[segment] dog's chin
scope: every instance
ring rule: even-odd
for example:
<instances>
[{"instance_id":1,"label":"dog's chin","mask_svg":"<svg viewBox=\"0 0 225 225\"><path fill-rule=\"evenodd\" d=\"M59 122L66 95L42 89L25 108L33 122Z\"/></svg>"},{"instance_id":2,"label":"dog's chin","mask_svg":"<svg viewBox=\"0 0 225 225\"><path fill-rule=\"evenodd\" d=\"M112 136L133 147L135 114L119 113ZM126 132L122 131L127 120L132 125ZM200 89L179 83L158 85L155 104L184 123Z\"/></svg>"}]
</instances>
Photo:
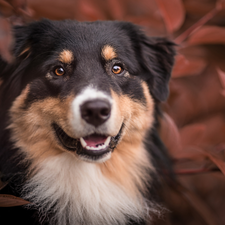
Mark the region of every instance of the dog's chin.
<instances>
[{"instance_id":1,"label":"dog's chin","mask_svg":"<svg viewBox=\"0 0 225 225\"><path fill-rule=\"evenodd\" d=\"M123 128L123 124L120 129L120 130L116 136L110 136L102 134L94 133L90 135L78 138L73 138L68 135L60 126L55 123L54 122L52 126L54 130L59 143L65 149L71 152L74 152L81 160L89 162L100 163L107 161L111 156L111 154L117 145L120 139L122 132Z\"/></svg>"}]
</instances>

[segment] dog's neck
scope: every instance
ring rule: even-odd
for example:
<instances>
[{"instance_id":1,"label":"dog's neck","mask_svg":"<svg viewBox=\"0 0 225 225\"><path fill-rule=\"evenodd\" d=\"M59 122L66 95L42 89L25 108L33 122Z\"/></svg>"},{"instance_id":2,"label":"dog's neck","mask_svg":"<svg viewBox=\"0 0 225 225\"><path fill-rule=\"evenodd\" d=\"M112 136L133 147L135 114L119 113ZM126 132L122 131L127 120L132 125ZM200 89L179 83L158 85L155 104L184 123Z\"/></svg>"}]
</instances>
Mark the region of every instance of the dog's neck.
<instances>
[{"instance_id":1,"label":"dog's neck","mask_svg":"<svg viewBox=\"0 0 225 225\"><path fill-rule=\"evenodd\" d=\"M144 199L139 196L132 196L121 186L117 184L104 175L103 174L99 165L85 162L76 159L75 157L68 153L64 153L62 154L50 157L40 163L36 173L27 183L23 191L25 193L23 197L30 200L33 204L37 206L41 212L53 212L55 216L52 221L55 224L77 224L75 225L86 224L92 225L101 224L107 225L116 224L126 224L127 218L128 216L132 219L140 219L146 216L147 207L144 201Z\"/></svg>"}]
</instances>

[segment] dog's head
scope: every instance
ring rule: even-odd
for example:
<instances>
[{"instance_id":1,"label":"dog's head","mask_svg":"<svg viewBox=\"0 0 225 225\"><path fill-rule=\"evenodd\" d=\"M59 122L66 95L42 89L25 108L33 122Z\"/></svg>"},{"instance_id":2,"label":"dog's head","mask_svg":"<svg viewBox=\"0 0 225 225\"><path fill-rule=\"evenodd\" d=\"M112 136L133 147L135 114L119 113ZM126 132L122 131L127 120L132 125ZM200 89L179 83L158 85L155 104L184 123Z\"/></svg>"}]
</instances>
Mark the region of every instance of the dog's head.
<instances>
[{"instance_id":1,"label":"dog's head","mask_svg":"<svg viewBox=\"0 0 225 225\"><path fill-rule=\"evenodd\" d=\"M143 141L146 131L153 125L155 104L166 99L168 94L168 83L173 62L174 53L173 44L165 39L161 38L147 38L137 26L126 22L105 22L81 23L72 21L54 22L44 20L29 25L15 28L15 62L9 66L13 71L6 66L5 72L2 76L6 98L2 96L1 103L6 105L10 102L9 106L11 118L9 126L12 132L12 138L17 147L21 148L28 158L38 160L49 155L55 155L65 151L83 160L95 162L103 162L110 158L113 151L118 145L124 145L128 142L134 145Z\"/></svg>"}]
</instances>

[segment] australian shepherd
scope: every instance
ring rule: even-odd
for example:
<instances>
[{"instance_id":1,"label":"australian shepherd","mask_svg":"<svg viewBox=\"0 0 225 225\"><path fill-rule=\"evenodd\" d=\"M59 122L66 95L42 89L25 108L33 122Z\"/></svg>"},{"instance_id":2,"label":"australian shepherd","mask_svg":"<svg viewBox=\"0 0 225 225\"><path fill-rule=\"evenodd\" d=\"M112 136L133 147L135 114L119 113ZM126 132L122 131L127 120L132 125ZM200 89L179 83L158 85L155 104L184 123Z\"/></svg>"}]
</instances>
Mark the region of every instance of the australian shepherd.
<instances>
[{"instance_id":1,"label":"australian shepherd","mask_svg":"<svg viewBox=\"0 0 225 225\"><path fill-rule=\"evenodd\" d=\"M14 60L11 64L0 60L0 166L1 180L8 183L0 193L11 194L27 200L31 203L25 207L0 208L0 216L1 224L10 225L21 224L88 225L106 225L149 224L151 214L158 210L153 200L154 195L151 191L158 174L166 164L166 153L157 131L159 112L159 103L168 97L168 84L175 54L173 43L164 38L147 37L138 26L125 22L109 21L87 22L42 20L23 26L13 27L13 32L15 39L15 44L13 50Z\"/></svg>"}]
</instances>

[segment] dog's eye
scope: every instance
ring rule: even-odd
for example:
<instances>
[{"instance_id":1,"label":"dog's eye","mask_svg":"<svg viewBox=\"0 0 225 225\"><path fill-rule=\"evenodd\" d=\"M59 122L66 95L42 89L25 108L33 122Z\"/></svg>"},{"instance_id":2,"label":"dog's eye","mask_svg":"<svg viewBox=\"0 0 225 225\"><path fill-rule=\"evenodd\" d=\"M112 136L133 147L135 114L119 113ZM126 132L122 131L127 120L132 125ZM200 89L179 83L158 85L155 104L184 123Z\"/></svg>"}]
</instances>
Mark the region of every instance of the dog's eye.
<instances>
[{"instance_id":1,"label":"dog's eye","mask_svg":"<svg viewBox=\"0 0 225 225\"><path fill-rule=\"evenodd\" d=\"M123 68L119 65L114 65L112 68L112 72L115 74L121 74L123 72Z\"/></svg>"},{"instance_id":2,"label":"dog's eye","mask_svg":"<svg viewBox=\"0 0 225 225\"><path fill-rule=\"evenodd\" d=\"M54 73L58 76L61 76L65 74L65 71L63 67L58 67L54 69Z\"/></svg>"}]
</instances>

